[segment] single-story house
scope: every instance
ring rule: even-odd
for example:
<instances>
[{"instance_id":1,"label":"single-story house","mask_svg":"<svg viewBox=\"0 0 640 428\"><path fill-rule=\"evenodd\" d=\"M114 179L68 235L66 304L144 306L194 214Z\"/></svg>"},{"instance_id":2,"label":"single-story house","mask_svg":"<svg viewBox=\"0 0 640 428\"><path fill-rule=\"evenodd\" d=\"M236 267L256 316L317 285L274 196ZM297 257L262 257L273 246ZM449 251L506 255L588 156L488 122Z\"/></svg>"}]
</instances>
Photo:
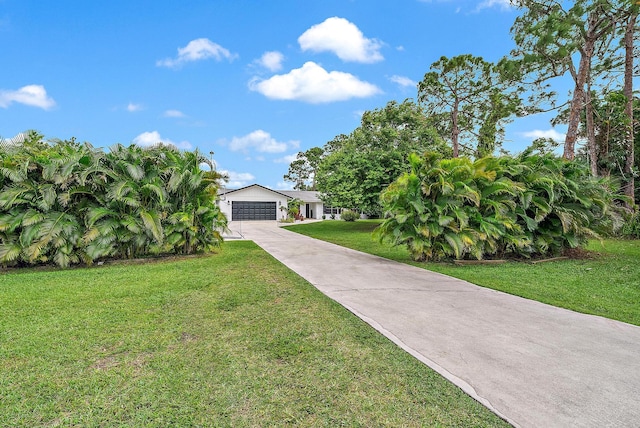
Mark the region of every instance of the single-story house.
<instances>
[{"instance_id":1,"label":"single-story house","mask_svg":"<svg viewBox=\"0 0 640 428\"><path fill-rule=\"evenodd\" d=\"M262 220L281 220L287 217L287 205L290 200L297 199L301 200L300 212L305 218L322 219L323 214L328 219L332 214L338 219L341 210L325 206L319 197L318 192L312 191L295 191L275 190L267 188L258 184L254 184L238 189L221 189L218 193L218 205L229 221Z\"/></svg>"}]
</instances>

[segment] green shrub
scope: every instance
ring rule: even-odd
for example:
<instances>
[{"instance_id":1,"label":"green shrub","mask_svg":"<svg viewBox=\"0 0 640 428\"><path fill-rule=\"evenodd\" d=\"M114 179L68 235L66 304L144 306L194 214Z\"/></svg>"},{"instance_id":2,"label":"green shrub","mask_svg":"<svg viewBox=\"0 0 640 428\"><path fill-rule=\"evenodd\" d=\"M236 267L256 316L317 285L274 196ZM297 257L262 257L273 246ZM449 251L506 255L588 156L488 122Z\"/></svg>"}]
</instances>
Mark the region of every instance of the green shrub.
<instances>
[{"instance_id":1,"label":"green shrub","mask_svg":"<svg viewBox=\"0 0 640 428\"><path fill-rule=\"evenodd\" d=\"M352 222L357 220L358 218L359 220L359 215L357 212L350 210L343 210L341 214L341 219L348 222Z\"/></svg>"},{"instance_id":2,"label":"green shrub","mask_svg":"<svg viewBox=\"0 0 640 428\"><path fill-rule=\"evenodd\" d=\"M220 230L226 227L226 219L215 203L219 174L201 169L200 163L211 163L209 159L198 152L183 152L172 146L162 145L147 148L115 145L107 152L70 140L47 144L38 133L30 133L25 143L0 146L0 265L15 266L53 263L64 267L78 263L91 263L102 258L132 258L158 254L190 254L207 251L219 246L222 241Z\"/></svg>"},{"instance_id":3,"label":"green shrub","mask_svg":"<svg viewBox=\"0 0 640 428\"><path fill-rule=\"evenodd\" d=\"M381 196L386 218L377 231L380 238L398 245L406 245L415 260L437 260L452 257L457 259L512 256L523 257L558 254L567 249L584 245L589 238L611 233L620 223L620 217L615 207L616 194L610 180L592 178L586 166L547 154L535 154L529 150L516 157L487 157L472 161L466 158L440 160L437 154L414 155L410 157L411 171L392 183Z\"/></svg>"},{"instance_id":4,"label":"green shrub","mask_svg":"<svg viewBox=\"0 0 640 428\"><path fill-rule=\"evenodd\" d=\"M620 231L620 236L622 237L634 239L640 239L640 211L636 211L626 216L624 224Z\"/></svg>"},{"instance_id":5,"label":"green shrub","mask_svg":"<svg viewBox=\"0 0 640 428\"><path fill-rule=\"evenodd\" d=\"M301 199L295 198L290 200L289 200L287 204L287 214L289 218L294 219L298 219L300 216L300 206L302 203Z\"/></svg>"}]
</instances>

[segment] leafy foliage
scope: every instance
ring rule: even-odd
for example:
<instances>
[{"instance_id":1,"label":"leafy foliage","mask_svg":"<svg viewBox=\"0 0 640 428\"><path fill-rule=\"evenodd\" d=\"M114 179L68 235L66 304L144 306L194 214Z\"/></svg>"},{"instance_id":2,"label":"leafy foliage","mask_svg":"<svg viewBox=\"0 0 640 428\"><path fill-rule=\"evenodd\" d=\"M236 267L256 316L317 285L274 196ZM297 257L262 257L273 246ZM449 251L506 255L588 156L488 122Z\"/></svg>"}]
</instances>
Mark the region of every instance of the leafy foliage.
<instances>
[{"instance_id":1,"label":"leafy foliage","mask_svg":"<svg viewBox=\"0 0 640 428\"><path fill-rule=\"evenodd\" d=\"M418 86L418 98L425 109L427 116L438 130L441 136L451 142L454 157L458 157L461 146L463 153L485 156L493 153L503 138L504 126L521 107L520 90L510 79L511 75L503 64L496 65L481 58L466 54L450 58L444 57L433 63ZM473 148L471 142L477 142L477 147Z\"/></svg>"},{"instance_id":2,"label":"leafy foliage","mask_svg":"<svg viewBox=\"0 0 640 428\"><path fill-rule=\"evenodd\" d=\"M300 215L300 207L303 201L297 198L293 199L289 200L287 204L287 215L289 219L298 219Z\"/></svg>"},{"instance_id":3,"label":"leafy foliage","mask_svg":"<svg viewBox=\"0 0 640 428\"><path fill-rule=\"evenodd\" d=\"M357 220L358 218L359 220L359 215L357 212L350 210L344 210L341 215L341 219L348 222L352 222Z\"/></svg>"},{"instance_id":4,"label":"leafy foliage","mask_svg":"<svg viewBox=\"0 0 640 428\"><path fill-rule=\"evenodd\" d=\"M640 211L636 211L626 217L624 224L620 231L619 235L625 238L640 239Z\"/></svg>"},{"instance_id":5,"label":"leafy foliage","mask_svg":"<svg viewBox=\"0 0 640 428\"><path fill-rule=\"evenodd\" d=\"M511 29L517 47L512 52L512 57L517 58L524 74L533 78L536 84L542 85L551 79L568 74L573 79L574 87L569 99L570 107L567 121L568 126L564 149L564 158L573 159L580 117L585 111L590 121L594 118L590 109L591 84L600 85L614 79L607 78L605 74L614 72L624 61L621 57L624 53L620 43L628 32L630 36L637 32L634 16L638 15L640 4L626 0L516 0L512 3L522 10ZM630 80L633 67L632 62L624 72ZM594 145L593 135L588 135L589 144Z\"/></svg>"},{"instance_id":6,"label":"leafy foliage","mask_svg":"<svg viewBox=\"0 0 640 428\"><path fill-rule=\"evenodd\" d=\"M200 164L209 161L197 152L181 152L173 147L160 145L150 148L114 146L108 153L95 149L88 143L80 144L73 140L46 144L38 133L30 133L23 142L3 146L0 150L0 263L6 265L54 263L64 267L78 263L91 263L104 257L129 258L161 253L186 254L210 250L219 245L222 239L219 230L226 226L226 220L214 203L217 189L217 172L200 170Z\"/></svg>"},{"instance_id":7,"label":"leafy foliage","mask_svg":"<svg viewBox=\"0 0 640 428\"><path fill-rule=\"evenodd\" d=\"M409 99L402 103L390 102L384 108L365 112L362 117L361 125L349 135L341 135L326 144L324 148L324 155L318 167L316 181L325 203L331 206L353 209L372 215L378 215L382 212L379 200L380 192L404 172L408 171L407 158L411 152L436 151L450 156L451 150L428 123L420 107Z\"/></svg>"},{"instance_id":8,"label":"leafy foliage","mask_svg":"<svg viewBox=\"0 0 640 428\"><path fill-rule=\"evenodd\" d=\"M627 99L621 91L613 91L602 94L600 98L594 94L591 99L594 116L594 129L595 153L589 153L587 149L578 150L577 158L591 161L589 157L595 155L598 176L614 176L624 185L635 177L640 169L640 158L634 159L633 170L629 173L625 171L625 164L629 155L629 150L627 146L627 136L629 119L625 112ZM640 123L636 120L633 124L633 136L635 147L631 153L640 153ZM580 125L578 129L578 136L586 139L586 117L584 113L580 119ZM564 109L554 120L553 124L565 123L568 121L569 111ZM640 117L640 99L636 97L633 101L633 117ZM636 192L635 198L636 203L640 202L640 193Z\"/></svg>"},{"instance_id":9,"label":"leafy foliage","mask_svg":"<svg viewBox=\"0 0 640 428\"><path fill-rule=\"evenodd\" d=\"M386 217L378 230L379 237L398 245L406 245L415 260L431 260L513 256L522 257L557 254L568 248L574 248L585 244L588 238L610 233L619 226L620 217L615 206L615 189L609 180L593 178L583 164L566 161L549 154L541 154L528 150L516 157L487 157L472 161L468 158L442 159L432 152L422 157L414 155L410 158L411 172L403 175L381 195Z\"/></svg>"},{"instance_id":10,"label":"leafy foliage","mask_svg":"<svg viewBox=\"0 0 640 428\"><path fill-rule=\"evenodd\" d=\"M324 154L324 150L318 147L314 147L306 151L298 153L296 159L289 166L288 173L283 176L284 180L295 183L294 188L296 190L316 190L316 180L315 182L316 171L321 161Z\"/></svg>"}]
</instances>

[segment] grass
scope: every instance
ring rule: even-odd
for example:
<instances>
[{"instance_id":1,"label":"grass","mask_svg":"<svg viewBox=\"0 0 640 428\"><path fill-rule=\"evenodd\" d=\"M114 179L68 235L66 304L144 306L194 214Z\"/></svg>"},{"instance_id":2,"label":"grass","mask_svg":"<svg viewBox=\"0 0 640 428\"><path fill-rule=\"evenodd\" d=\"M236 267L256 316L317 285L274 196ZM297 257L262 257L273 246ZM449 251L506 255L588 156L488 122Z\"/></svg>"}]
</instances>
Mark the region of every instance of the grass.
<instances>
[{"instance_id":1,"label":"grass","mask_svg":"<svg viewBox=\"0 0 640 428\"><path fill-rule=\"evenodd\" d=\"M58 270L29 270L0 273L0 426L305 426L464 426L488 427L508 425L430 369L400 349L250 242L229 242L219 255L136 264L118 264L82 269Z\"/></svg>"},{"instance_id":2,"label":"grass","mask_svg":"<svg viewBox=\"0 0 640 428\"><path fill-rule=\"evenodd\" d=\"M521 262L510 262L498 265L457 266L450 263L414 263L405 247L394 247L385 243L380 243L372 237L372 232L380 222L379 220L360 220L356 222L329 221L305 224L288 227L292 231L354 249L452 276L486 287L576 311L605 317L633 324L640 325L640 256L640 241L612 240L591 243L589 250L593 253L591 258L558 261L538 264L529 264Z\"/></svg>"}]
</instances>

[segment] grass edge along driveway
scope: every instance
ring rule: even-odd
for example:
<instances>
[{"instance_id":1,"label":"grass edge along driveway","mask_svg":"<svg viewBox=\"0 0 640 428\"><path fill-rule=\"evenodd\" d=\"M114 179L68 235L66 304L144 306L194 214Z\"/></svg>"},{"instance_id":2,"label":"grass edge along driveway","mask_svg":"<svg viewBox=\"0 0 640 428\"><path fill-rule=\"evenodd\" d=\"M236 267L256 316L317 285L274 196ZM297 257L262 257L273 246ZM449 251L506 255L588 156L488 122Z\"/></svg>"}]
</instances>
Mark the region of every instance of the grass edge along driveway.
<instances>
[{"instance_id":1,"label":"grass edge along driveway","mask_svg":"<svg viewBox=\"0 0 640 428\"><path fill-rule=\"evenodd\" d=\"M252 242L228 242L217 255L135 264L119 264L64 270L23 270L0 274L0 426L328 426L463 426L488 427L509 426L502 420L380 334L271 257Z\"/></svg>"},{"instance_id":2,"label":"grass edge along driveway","mask_svg":"<svg viewBox=\"0 0 640 428\"><path fill-rule=\"evenodd\" d=\"M589 246L590 253L588 258L533 264L522 262L509 262L504 264L459 266L448 263L426 263L413 261L405 247L394 247L386 243L379 243L371 234L381 220L359 220L355 222L327 221L287 226L288 230L360 251L452 276L485 287L583 313L601 316L640 326L640 262L640 241L616 240L594 241Z\"/></svg>"}]
</instances>

